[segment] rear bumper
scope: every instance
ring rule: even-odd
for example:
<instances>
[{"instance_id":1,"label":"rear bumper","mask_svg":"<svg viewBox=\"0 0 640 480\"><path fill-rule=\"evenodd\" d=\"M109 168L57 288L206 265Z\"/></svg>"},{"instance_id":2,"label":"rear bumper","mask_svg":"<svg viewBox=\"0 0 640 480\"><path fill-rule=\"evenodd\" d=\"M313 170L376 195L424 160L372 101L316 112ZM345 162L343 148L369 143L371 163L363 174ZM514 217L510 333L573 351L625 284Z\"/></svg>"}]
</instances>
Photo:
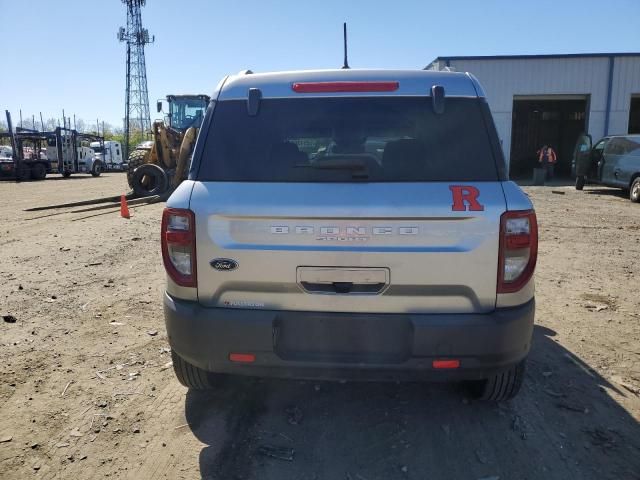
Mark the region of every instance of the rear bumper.
<instances>
[{"instance_id":1,"label":"rear bumper","mask_svg":"<svg viewBox=\"0 0 640 480\"><path fill-rule=\"evenodd\" d=\"M510 367L525 358L530 349L535 309L534 299L519 307L499 309L487 314L359 314L206 308L193 301L178 300L164 293L165 320L170 345L176 353L190 363L204 370L220 373L301 378L330 378L368 380L453 380L482 379ZM460 361L460 368L444 370L432 368L432 362L437 359L456 359ZM256 356L254 363L236 363L229 360L229 353L250 353Z\"/></svg>"}]
</instances>

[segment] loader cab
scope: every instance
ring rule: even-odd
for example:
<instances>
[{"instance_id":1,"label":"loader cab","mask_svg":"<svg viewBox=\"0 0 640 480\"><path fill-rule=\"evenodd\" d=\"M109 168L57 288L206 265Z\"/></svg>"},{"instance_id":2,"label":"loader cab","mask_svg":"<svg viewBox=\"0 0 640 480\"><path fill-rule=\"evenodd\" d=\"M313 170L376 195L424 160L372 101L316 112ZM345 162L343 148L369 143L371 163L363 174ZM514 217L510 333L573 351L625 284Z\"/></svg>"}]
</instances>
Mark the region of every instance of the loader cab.
<instances>
[{"instance_id":1,"label":"loader cab","mask_svg":"<svg viewBox=\"0 0 640 480\"><path fill-rule=\"evenodd\" d=\"M184 131L191 127L199 128L203 121L205 112L209 102L210 97L206 95L167 95L166 100L168 105L167 120L168 125L175 130ZM158 102L158 112L162 111L162 102Z\"/></svg>"}]
</instances>

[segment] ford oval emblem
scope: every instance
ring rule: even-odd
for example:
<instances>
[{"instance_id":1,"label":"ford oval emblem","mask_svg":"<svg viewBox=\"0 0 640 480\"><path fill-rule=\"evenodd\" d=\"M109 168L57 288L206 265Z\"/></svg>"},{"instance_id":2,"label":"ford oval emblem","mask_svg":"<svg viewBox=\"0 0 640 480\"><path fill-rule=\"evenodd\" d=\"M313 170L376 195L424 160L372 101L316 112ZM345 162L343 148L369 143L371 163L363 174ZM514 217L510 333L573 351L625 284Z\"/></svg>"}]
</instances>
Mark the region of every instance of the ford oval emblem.
<instances>
[{"instance_id":1,"label":"ford oval emblem","mask_svg":"<svg viewBox=\"0 0 640 480\"><path fill-rule=\"evenodd\" d=\"M238 268L238 264L235 260L224 258L218 258L211 260L210 265L215 269L219 271L230 271L234 270Z\"/></svg>"}]
</instances>

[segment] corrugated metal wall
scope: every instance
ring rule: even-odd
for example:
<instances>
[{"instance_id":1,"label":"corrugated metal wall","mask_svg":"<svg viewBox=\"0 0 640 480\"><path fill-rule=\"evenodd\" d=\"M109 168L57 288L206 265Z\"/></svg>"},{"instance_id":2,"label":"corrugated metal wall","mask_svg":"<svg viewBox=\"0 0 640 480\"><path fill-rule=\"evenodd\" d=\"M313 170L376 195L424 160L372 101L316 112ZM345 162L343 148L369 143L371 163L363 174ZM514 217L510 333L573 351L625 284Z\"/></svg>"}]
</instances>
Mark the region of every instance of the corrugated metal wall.
<instances>
[{"instance_id":1,"label":"corrugated metal wall","mask_svg":"<svg viewBox=\"0 0 640 480\"><path fill-rule=\"evenodd\" d=\"M575 57L574 58L480 59L450 60L450 66L457 71L467 71L472 73L478 78L485 90L503 146L507 163L510 157L512 114L514 96L583 95L589 97L588 130L595 140L605 134L607 95L609 80L609 57ZM611 109L609 115L609 134L627 133L631 95L640 93L640 56L637 57L614 57L614 67L612 81ZM442 60L438 66L441 70L447 64Z\"/></svg>"},{"instance_id":2,"label":"corrugated metal wall","mask_svg":"<svg viewBox=\"0 0 640 480\"><path fill-rule=\"evenodd\" d=\"M632 95L640 94L640 57L615 57L612 84L612 92L609 131L610 134L628 133L628 128L629 114L631 99Z\"/></svg>"}]
</instances>

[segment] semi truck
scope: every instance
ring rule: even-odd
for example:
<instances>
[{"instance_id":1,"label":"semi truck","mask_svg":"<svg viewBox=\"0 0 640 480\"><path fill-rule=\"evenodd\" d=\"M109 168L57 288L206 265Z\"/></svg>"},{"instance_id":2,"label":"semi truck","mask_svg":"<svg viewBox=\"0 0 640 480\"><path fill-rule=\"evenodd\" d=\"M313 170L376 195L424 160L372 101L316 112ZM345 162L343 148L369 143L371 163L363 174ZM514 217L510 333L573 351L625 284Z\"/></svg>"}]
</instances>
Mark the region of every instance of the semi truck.
<instances>
[{"instance_id":1,"label":"semi truck","mask_svg":"<svg viewBox=\"0 0 640 480\"><path fill-rule=\"evenodd\" d=\"M93 141L89 145L95 152L94 158L102 163L103 169L109 171L126 171L127 165L123 160L123 154L120 142L112 141L106 141L102 142L98 141Z\"/></svg>"}]
</instances>

